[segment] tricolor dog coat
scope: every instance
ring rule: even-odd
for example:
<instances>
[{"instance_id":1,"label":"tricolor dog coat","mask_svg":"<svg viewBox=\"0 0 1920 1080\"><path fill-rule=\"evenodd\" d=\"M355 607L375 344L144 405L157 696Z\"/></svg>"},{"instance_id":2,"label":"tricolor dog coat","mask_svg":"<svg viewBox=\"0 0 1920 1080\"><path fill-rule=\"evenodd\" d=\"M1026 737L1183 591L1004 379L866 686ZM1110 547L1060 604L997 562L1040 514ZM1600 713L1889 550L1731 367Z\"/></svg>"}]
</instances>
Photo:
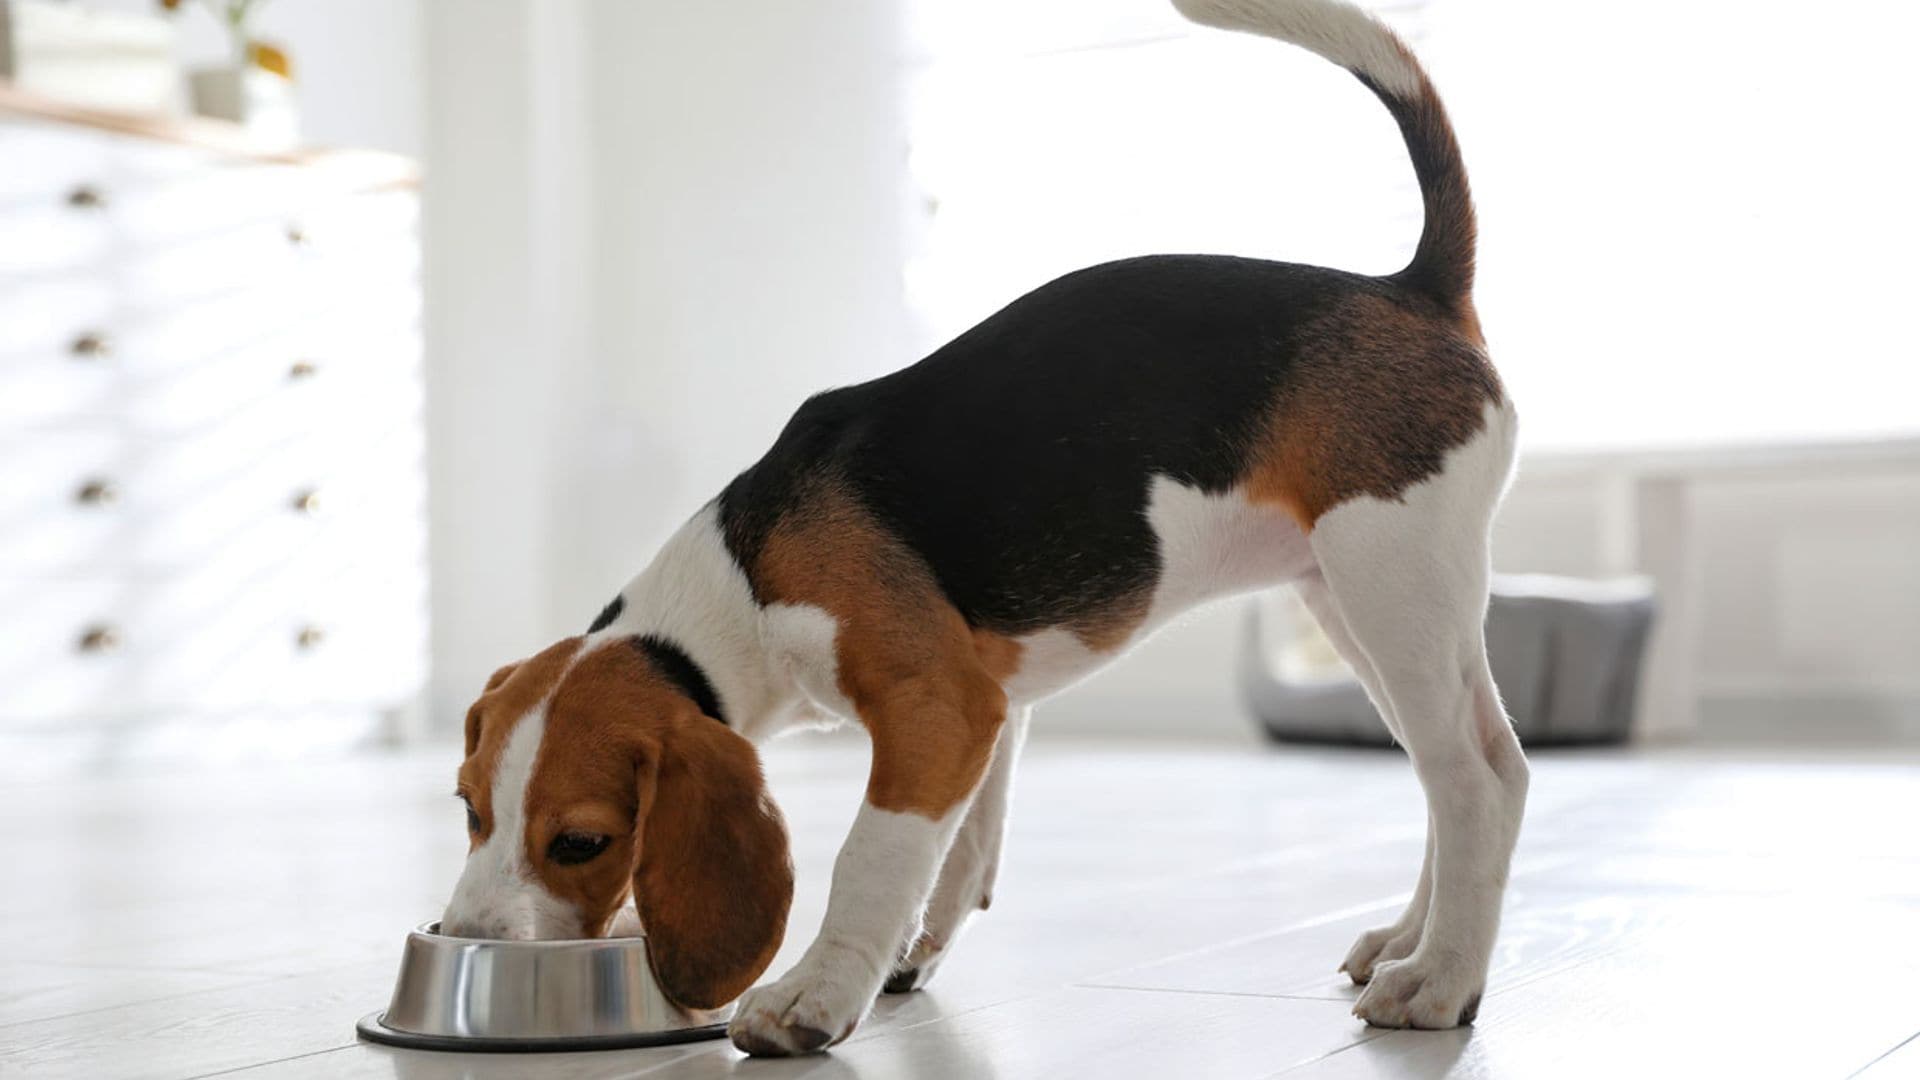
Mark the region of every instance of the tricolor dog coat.
<instances>
[{"instance_id":1,"label":"tricolor dog coat","mask_svg":"<svg viewBox=\"0 0 1920 1080\"><path fill-rule=\"evenodd\" d=\"M1471 299L1476 230L1466 177L1446 111L1408 48L1369 15L1336 0L1177 0L1194 21L1290 41L1351 70L1386 106L1402 130L1424 198L1425 225L1410 265L1385 278L1248 258L1160 255L1095 266L1036 289L912 367L806 401L769 451L689 520L587 631L496 673L468 716L459 791L469 804L471 856L443 921L449 933L528 938L602 935L631 900L661 985L682 1004L706 1008L740 998L730 1035L756 1056L816 1051L848 1037L880 992L923 985L993 890L1011 781L1032 705L1110 662L1176 614L1213 598L1289 582L1298 589L1412 758L1429 803L1427 855L1406 913L1358 940L1343 968L1366 987L1354 1011L1373 1025L1445 1027L1471 1020L1480 999L1527 787L1527 768L1488 671L1483 642L1490 524L1514 460L1515 414L1489 361ZM785 728L836 716L859 722L871 736L872 764L861 808L836 864L822 932L791 971L752 990L781 942L793 882L784 827L765 790L754 745Z\"/></svg>"}]
</instances>

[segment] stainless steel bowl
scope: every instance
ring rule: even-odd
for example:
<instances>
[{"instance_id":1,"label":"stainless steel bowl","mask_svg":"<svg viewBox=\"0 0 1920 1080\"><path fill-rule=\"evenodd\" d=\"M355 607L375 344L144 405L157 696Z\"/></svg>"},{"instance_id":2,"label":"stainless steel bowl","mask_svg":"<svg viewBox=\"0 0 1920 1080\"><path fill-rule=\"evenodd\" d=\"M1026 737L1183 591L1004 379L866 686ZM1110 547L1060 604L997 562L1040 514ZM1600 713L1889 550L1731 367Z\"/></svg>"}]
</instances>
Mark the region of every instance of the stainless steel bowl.
<instances>
[{"instance_id":1,"label":"stainless steel bowl","mask_svg":"<svg viewBox=\"0 0 1920 1080\"><path fill-rule=\"evenodd\" d=\"M714 1011L685 1010L669 1001L655 982L641 937L554 941L495 941L444 936L432 922L408 935L393 996L386 1011L368 1015L357 1024L362 1038L410 1048L469 1051L547 1051L660 1045L721 1036L733 1006Z\"/></svg>"}]
</instances>

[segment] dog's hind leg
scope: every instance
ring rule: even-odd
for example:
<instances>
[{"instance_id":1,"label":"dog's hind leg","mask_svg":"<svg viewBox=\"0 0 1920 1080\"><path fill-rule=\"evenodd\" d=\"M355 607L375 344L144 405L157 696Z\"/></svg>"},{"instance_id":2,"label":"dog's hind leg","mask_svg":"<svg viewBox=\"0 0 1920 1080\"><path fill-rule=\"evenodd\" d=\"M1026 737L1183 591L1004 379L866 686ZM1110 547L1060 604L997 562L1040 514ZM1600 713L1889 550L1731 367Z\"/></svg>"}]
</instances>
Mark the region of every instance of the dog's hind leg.
<instances>
[{"instance_id":1,"label":"dog's hind leg","mask_svg":"<svg viewBox=\"0 0 1920 1080\"><path fill-rule=\"evenodd\" d=\"M1483 627L1490 574L1487 531L1511 461L1511 416L1493 406L1485 429L1447 455L1442 471L1403 491L1397 500L1360 497L1329 510L1316 521L1310 539L1330 601L1354 649L1369 662L1397 735L1409 753L1427 798L1430 835L1430 896L1418 942L1404 958L1375 964L1354 1012L1372 1024L1395 1027L1450 1027L1472 1019L1483 991L1513 847L1518 833L1529 778L1523 754L1502 708L1486 662Z\"/></svg>"},{"instance_id":2,"label":"dog's hind leg","mask_svg":"<svg viewBox=\"0 0 1920 1080\"><path fill-rule=\"evenodd\" d=\"M1433 859L1433 829L1430 815L1422 863L1412 896L1402 913L1394 922L1362 932L1339 968L1357 984L1368 982L1377 963L1406 958L1418 944L1427 916L1431 891ZM1322 577L1316 572L1294 583L1297 592L1341 657L1353 670L1393 738L1399 742L1403 737L1375 668L1348 629Z\"/></svg>"}]
</instances>

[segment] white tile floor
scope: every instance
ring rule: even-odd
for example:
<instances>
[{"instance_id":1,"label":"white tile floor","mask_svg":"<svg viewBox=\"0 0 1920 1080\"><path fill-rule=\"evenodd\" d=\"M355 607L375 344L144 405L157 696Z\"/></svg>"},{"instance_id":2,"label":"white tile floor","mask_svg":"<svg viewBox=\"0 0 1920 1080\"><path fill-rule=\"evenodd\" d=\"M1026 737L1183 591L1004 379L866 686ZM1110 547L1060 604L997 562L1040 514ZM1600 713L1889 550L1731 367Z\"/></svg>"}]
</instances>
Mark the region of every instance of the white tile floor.
<instances>
[{"instance_id":1,"label":"white tile floor","mask_svg":"<svg viewBox=\"0 0 1920 1080\"><path fill-rule=\"evenodd\" d=\"M1476 1027L1444 1033L1370 1031L1348 1015L1353 991L1333 971L1357 930L1390 915L1412 882L1421 839L1419 796L1403 758L1380 753L1040 740L1019 777L1010 859L995 899L927 992L883 999L865 1026L829 1058L750 1064L723 1042L648 1051L533 1057L468 1057L397 1051L354 1042L354 1019L384 1004L404 929L437 913L462 858L461 811L450 797L453 751L318 765L12 785L0 795L0 1075L42 1077L627 1077L1297 1077L1917 1077L1920 1068L1920 756L1912 752L1538 754L1533 799L1490 990ZM800 739L773 748L774 787L788 813L803 881L781 966L799 954L822 911L826 872L862 788L864 749L841 739Z\"/></svg>"}]
</instances>

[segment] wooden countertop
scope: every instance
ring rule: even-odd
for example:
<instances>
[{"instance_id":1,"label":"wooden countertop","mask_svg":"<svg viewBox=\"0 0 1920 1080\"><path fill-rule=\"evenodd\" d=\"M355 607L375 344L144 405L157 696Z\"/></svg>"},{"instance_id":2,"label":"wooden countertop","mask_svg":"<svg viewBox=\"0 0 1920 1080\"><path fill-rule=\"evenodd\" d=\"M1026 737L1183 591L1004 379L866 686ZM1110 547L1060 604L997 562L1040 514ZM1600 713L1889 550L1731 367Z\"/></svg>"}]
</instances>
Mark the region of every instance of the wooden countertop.
<instances>
[{"instance_id":1,"label":"wooden countertop","mask_svg":"<svg viewBox=\"0 0 1920 1080\"><path fill-rule=\"evenodd\" d=\"M389 184L417 185L419 178L418 164L404 156L383 151L332 147L301 147L290 150L262 148L239 124L196 116L110 110L66 102L20 89L9 81L0 78L0 116L80 126L106 132L195 147L219 154L264 163L347 168Z\"/></svg>"}]
</instances>

